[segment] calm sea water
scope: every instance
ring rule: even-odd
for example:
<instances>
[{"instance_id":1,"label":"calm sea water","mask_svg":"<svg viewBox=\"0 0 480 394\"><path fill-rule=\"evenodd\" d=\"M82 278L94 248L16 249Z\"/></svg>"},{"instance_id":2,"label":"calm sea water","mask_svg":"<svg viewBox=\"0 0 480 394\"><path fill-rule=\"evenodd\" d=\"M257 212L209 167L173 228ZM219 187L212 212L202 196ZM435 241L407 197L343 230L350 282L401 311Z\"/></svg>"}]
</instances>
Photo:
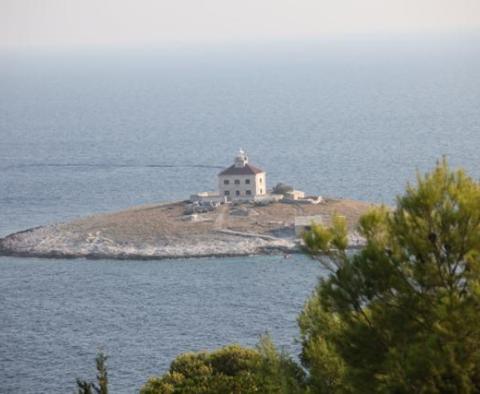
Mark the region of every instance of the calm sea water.
<instances>
[{"instance_id":1,"label":"calm sea water","mask_svg":"<svg viewBox=\"0 0 480 394\"><path fill-rule=\"evenodd\" d=\"M213 189L218 168L228 165L240 146L248 151L252 162L266 169L270 186L281 180L312 193L390 203L416 173L432 167L437 159L446 154L453 166L463 166L475 177L480 177L478 154L480 147L480 42L476 36L432 40L383 42L336 42L238 50L97 52L50 54L1 54L0 61L0 236L30 227L65 220L95 212L111 211L138 204L181 199L196 191ZM253 346L262 332L270 331L276 342L295 355L296 315L322 272L316 264L301 256L286 260L276 257L135 262L0 258L0 392L72 392L75 376L93 377L93 358L98 347L110 354L112 390L116 393L134 393L150 375L164 371L173 357L180 352L217 347L234 341Z\"/></svg>"}]
</instances>

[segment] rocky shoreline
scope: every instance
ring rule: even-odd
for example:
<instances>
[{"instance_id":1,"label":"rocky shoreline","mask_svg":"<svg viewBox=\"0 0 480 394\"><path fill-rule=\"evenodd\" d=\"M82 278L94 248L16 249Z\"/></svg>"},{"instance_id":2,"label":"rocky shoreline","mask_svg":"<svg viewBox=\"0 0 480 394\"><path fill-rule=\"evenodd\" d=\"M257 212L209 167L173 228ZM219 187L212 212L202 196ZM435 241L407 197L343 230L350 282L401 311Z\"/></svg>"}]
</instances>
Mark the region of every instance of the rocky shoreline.
<instances>
[{"instance_id":1,"label":"rocky shoreline","mask_svg":"<svg viewBox=\"0 0 480 394\"><path fill-rule=\"evenodd\" d=\"M9 235L0 240L0 255L7 256L53 258L124 259L138 260L207 257L227 257L251 255L297 253L301 252L301 244L294 231L294 218L300 215L322 215L326 223L334 212L345 216L351 230L351 246L361 246L361 239L355 236L354 229L360 215L372 205L360 201L327 199L324 203L313 206L302 206L293 204L273 203L266 206L244 203L239 209L238 205L225 204L212 211L197 215L193 218L185 213L187 202L179 202L137 207L114 213L97 215L65 223L33 228Z\"/></svg>"}]
</instances>

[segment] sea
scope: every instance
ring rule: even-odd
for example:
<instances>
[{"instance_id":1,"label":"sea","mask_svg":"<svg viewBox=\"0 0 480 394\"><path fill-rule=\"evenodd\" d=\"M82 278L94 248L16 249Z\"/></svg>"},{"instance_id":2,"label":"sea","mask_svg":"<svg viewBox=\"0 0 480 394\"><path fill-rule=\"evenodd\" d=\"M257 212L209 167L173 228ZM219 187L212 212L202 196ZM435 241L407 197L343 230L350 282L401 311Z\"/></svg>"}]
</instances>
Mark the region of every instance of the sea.
<instances>
[{"instance_id":1,"label":"sea","mask_svg":"<svg viewBox=\"0 0 480 394\"><path fill-rule=\"evenodd\" d=\"M339 37L307 42L248 43L207 47L38 49L6 50L0 53L0 237L24 229L133 206L186 199L193 192L215 190L217 172L230 164L240 147L248 152L251 163L266 170L269 187L281 181L309 193L393 205L407 185L445 156L453 168L462 167L477 180L480 176L480 34ZM131 261L0 257L0 393L56 393L75 392L75 378L94 379L96 352L108 353L110 388L113 393L136 393L149 377L164 373L175 356L183 352L215 349L231 343L254 347L261 335L269 333L277 346L297 358L300 350L297 316L321 277L327 275L318 262L301 255L290 257L278 256Z\"/></svg>"}]
</instances>

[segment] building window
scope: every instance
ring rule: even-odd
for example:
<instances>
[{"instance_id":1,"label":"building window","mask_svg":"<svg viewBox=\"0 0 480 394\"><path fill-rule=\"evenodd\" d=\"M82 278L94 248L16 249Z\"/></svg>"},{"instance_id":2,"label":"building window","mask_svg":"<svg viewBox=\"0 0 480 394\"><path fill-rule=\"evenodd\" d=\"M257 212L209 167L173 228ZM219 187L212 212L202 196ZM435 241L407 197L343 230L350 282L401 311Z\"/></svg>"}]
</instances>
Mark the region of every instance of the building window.
<instances>
[{"instance_id":1,"label":"building window","mask_svg":"<svg viewBox=\"0 0 480 394\"><path fill-rule=\"evenodd\" d=\"M263 189L260 189L260 194L263 194Z\"/></svg>"},{"instance_id":2,"label":"building window","mask_svg":"<svg viewBox=\"0 0 480 394\"><path fill-rule=\"evenodd\" d=\"M230 191L226 190L225 189L224 194L225 196L229 196L230 195Z\"/></svg>"},{"instance_id":3,"label":"building window","mask_svg":"<svg viewBox=\"0 0 480 394\"><path fill-rule=\"evenodd\" d=\"M246 190L246 195L251 195L251 190Z\"/></svg>"},{"instance_id":4,"label":"building window","mask_svg":"<svg viewBox=\"0 0 480 394\"><path fill-rule=\"evenodd\" d=\"M224 182L224 185L228 185L229 184L229 180L224 180L223 184Z\"/></svg>"},{"instance_id":5,"label":"building window","mask_svg":"<svg viewBox=\"0 0 480 394\"><path fill-rule=\"evenodd\" d=\"M245 184L250 184L250 179L246 179L245 182Z\"/></svg>"},{"instance_id":6,"label":"building window","mask_svg":"<svg viewBox=\"0 0 480 394\"><path fill-rule=\"evenodd\" d=\"M259 183L262 183L263 180L260 176L259 181Z\"/></svg>"},{"instance_id":7,"label":"building window","mask_svg":"<svg viewBox=\"0 0 480 394\"><path fill-rule=\"evenodd\" d=\"M240 179L239 181L238 179L233 182L237 185L241 184L240 183Z\"/></svg>"},{"instance_id":8,"label":"building window","mask_svg":"<svg viewBox=\"0 0 480 394\"><path fill-rule=\"evenodd\" d=\"M235 192L236 196L240 196L240 191L236 190L238 191Z\"/></svg>"}]
</instances>

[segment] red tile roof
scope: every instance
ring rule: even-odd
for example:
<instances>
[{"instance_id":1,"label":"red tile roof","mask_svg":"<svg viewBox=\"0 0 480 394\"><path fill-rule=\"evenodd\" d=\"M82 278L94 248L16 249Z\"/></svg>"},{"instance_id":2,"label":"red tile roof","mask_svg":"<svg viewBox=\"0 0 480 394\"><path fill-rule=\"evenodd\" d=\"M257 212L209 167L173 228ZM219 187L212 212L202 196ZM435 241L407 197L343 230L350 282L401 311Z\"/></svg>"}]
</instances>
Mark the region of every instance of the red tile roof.
<instances>
[{"instance_id":1,"label":"red tile roof","mask_svg":"<svg viewBox=\"0 0 480 394\"><path fill-rule=\"evenodd\" d=\"M252 175L264 172L264 171L260 169L249 164L245 164L245 166L243 167L237 167L234 165L231 166L222 171L219 175Z\"/></svg>"}]
</instances>

